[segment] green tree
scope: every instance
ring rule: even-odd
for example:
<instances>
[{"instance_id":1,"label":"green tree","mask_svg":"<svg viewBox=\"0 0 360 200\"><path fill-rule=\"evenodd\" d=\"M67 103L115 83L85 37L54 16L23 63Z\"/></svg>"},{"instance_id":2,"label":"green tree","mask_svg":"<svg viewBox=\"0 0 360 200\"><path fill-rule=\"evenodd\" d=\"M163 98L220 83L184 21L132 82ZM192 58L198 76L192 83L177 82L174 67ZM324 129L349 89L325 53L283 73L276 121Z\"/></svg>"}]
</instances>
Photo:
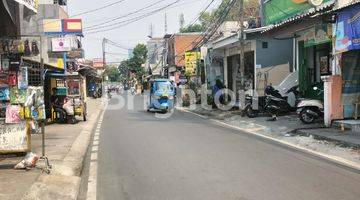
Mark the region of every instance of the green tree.
<instances>
[{"instance_id":1,"label":"green tree","mask_svg":"<svg viewBox=\"0 0 360 200\"><path fill-rule=\"evenodd\" d=\"M227 4L233 0L223 0L221 4L215 9L209 12L205 12L200 19L201 24L206 27L210 26L214 20L219 18L222 16L226 9L226 5L229 5ZM256 20L260 15L260 4L259 0L244 0L244 17L245 21L249 21L250 22ZM235 4L231 8L226 18L226 21L238 21L240 20L240 16L239 7L240 0L236 0Z\"/></svg>"},{"instance_id":2,"label":"green tree","mask_svg":"<svg viewBox=\"0 0 360 200\"><path fill-rule=\"evenodd\" d=\"M134 48L133 53L133 57L126 60L120 63L119 70L121 72L120 79L125 80L127 80L130 72L136 73L138 80L140 80L145 73L143 66L146 60L148 51L146 45L142 44L139 44Z\"/></svg>"},{"instance_id":3,"label":"green tree","mask_svg":"<svg viewBox=\"0 0 360 200\"><path fill-rule=\"evenodd\" d=\"M108 76L110 82L115 82L119 81L120 75L120 73L117 67L113 66L108 67L105 71L105 75Z\"/></svg>"},{"instance_id":4,"label":"green tree","mask_svg":"<svg viewBox=\"0 0 360 200\"><path fill-rule=\"evenodd\" d=\"M193 24L195 25L190 25L180 29L180 32L183 33L201 32L202 32L206 29L205 28L202 24Z\"/></svg>"}]
</instances>

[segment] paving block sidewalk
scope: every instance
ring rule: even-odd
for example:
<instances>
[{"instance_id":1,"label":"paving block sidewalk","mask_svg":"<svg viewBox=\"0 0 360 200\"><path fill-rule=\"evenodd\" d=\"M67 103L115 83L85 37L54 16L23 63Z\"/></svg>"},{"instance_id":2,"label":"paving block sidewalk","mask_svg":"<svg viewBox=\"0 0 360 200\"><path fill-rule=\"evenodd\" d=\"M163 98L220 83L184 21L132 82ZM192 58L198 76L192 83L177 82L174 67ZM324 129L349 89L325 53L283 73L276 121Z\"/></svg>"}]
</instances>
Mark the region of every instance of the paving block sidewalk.
<instances>
[{"instance_id":1,"label":"paving block sidewalk","mask_svg":"<svg viewBox=\"0 0 360 200\"><path fill-rule=\"evenodd\" d=\"M251 133L255 133L286 142L307 149L331 156L333 156L348 160L352 162L357 163L360 167L360 149L356 145L359 141L359 137L346 133L340 133L340 130L332 129L325 129L323 125L319 123L315 124L305 125L300 121L297 115L280 116L278 120L274 122L272 121L266 121L270 118L266 116L262 116L255 118L242 117L240 111L222 111L217 109L211 110L205 110L198 105L194 108L196 109L180 108L204 116L207 118L218 120L229 125L240 128L242 130Z\"/></svg>"},{"instance_id":2,"label":"paving block sidewalk","mask_svg":"<svg viewBox=\"0 0 360 200\"><path fill-rule=\"evenodd\" d=\"M74 143L84 128L92 125L98 116L102 107L101 99L89 99L87 104L88 108L88 121L86 122L81 121L77 124L72 125L66 124L54 124L46 126L46 155L49 159L51 165L53 165L54 169L51 174L57 174L64 162L69 152L73 147ZM22 199L23 196L36 181L50 182L49 178L45 177L41 177L43 171L39 168L36 168L29 171L17 170L12 170L15 164L21 161L22 158L11 158L1 159L0 157L0 200L13 200ZM41 134L37 134L31 136L32 151L41 157L42 150L41 141ZM44 161L39 161L38 166L40 167L44 165ZM81 166L77 166L78 170L79 174L81 170ZM59 189L65 189L60 187Z\"/></svg>"}]
</instances>

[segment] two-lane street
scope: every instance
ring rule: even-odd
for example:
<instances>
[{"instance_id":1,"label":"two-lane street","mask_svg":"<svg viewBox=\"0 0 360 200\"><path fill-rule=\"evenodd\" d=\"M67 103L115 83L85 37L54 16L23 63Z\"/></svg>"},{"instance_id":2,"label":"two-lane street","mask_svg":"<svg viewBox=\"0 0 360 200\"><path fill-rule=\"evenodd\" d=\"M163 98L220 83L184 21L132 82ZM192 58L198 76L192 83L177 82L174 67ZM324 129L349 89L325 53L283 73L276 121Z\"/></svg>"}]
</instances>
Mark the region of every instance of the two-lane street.
<instances>
[{"instance_id":1,"label":"two-lane street","mask_svg":"<svg viewBox=\"0 0 360 200\"><path fill-rule=\"evenodd\" d=\"M264 140L248 134L218 126L196 116L190 114L177 111L169 119L160 119L155 117L154 113L148 113L142 108L143 103L138 95L135 105L136 109L106 110L101 125L99 141L94 143L98 151L89 152L89 157L91 153L97 153L97 159L90 162L97 162L96 176L97 180L95 193L98 199L118 199L155 200L200 199L275 200L303 199L310 200L330 200L349 199L358 200L360 196L360 176L357 172L346 169L320 159ZM85 192L88 182L86 178L82 187ZM89 169L89 158L85 169ZM112 98L112 105L117 101ZM84 176L89 176L85 171ZM82 194L82 199L87 195Z\"/></svg>"}]
</instances>

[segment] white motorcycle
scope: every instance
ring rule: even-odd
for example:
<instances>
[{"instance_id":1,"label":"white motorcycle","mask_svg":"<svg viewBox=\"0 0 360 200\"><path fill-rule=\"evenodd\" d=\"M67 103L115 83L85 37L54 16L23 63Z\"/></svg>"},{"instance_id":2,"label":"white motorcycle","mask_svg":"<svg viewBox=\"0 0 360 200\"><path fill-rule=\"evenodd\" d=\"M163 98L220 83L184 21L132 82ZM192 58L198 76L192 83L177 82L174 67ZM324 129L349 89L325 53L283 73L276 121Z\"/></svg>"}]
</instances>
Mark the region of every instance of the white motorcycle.
<instances>
[{"instance_id":1,"label":"white motorcycle","mask_svg":"<svg viewBox=\"0 0 360 200\"><path fill-rule=\"evenodd\" d=\"M324 114L324 107L323 102L319 100L309 99L301 99L297 106L297 112L301 121L305 124L310 124L314 122L316 120L320 118L323 118ZM316 87L312 88L315 90L320 90ZM320 91L320 93L322 92L324 91Z\"/></svg>"}]
</instances>

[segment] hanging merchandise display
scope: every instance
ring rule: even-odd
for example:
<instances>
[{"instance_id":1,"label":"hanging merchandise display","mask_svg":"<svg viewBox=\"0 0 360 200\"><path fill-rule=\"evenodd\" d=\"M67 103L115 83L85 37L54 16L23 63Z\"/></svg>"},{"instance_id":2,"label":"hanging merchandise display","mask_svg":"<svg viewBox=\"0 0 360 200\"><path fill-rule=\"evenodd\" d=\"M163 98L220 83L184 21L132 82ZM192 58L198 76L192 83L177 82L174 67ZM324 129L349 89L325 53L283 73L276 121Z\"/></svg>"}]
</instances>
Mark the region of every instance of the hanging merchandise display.
<instances>
[{"instance_id":1,"label":"hanging merchandise display","mask_svg":"<svg viewBox=\"0 0 360 200\"><path fill-rule=\"evenodd\" d=\"M17 124L21 122L20 113L20 111L21 107L17 105L9 105L11 106L7 106L6 111L6 116L5 123L10 124Z\"/></svg>"},{"instance_id":2,"label":"hanging merchandise display","mask_svg":"<svg viewBox=\"0 0 360 200\"><path fill-rule=\"evenodd\" d=\"M21 67L18 74L18 89L25 90L28 88L28 68L26 67Z\"/></svg>"},{"instance_id":3,"label":"hanging merchandise display","mask_svg":"<svg viewBox=\"0 0 360 200\"><path fill-rule=\"evenodd\" d=\"M11 87L10 90L10 103L13 104L24 104L26 100L27 91L25 90L19 89L16 87Z\"/></svg>"},{"instance_id":4,"label":"hanging merchandise display","mask_svg":"<svg viewBox=\"0 0 360 200\"><path fill-rule=\"evenodd\" d=\"M10 96L9 87L6 85L0 85L0 101L6 101L10 100Z\"/></svg>"},{"instance_id":5,"label":"hanging merchandise display","mask_svg":"<svg viewBox=\"0 0 360 200\"><path fill-rule=\"evenodd\" d=\"M30 141L30 124L34 124L37 120L46 120L44 97L44 88L41 86L33 81L41 78L41 73L33 73L39 68L33 63L27 63L24 57L29 56L35 56L39 54L38 41L29 39L23 40L4 40L0 39L0 154L26 152L31 150Z\"/></svg>"}]
</instances>

